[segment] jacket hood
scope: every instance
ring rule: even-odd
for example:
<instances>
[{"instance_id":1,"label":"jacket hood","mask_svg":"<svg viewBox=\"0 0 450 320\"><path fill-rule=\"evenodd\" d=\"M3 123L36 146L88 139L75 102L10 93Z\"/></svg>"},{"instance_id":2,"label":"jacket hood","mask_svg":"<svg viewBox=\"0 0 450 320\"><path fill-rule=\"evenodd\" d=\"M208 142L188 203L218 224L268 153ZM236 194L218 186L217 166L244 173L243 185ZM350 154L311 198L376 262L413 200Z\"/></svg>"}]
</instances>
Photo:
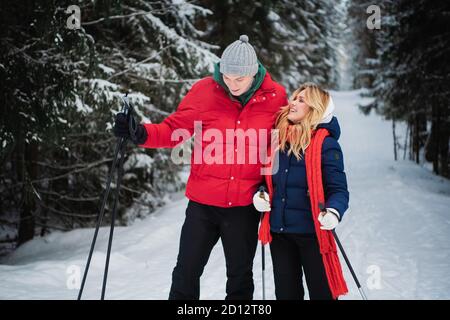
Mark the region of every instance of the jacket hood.
<instances>
[{"instance_id":1,"label":"jacket hood","mask_svg":"<svg viewBox=\"0 0 450 320\"><path fill-rule=\"evenodd\" d=\"M330 99L328 105L321 121L317 127L317 129L320 128L324 128L328 130L331 136L335 138L337 141L339 138L341 133L340 126L337 119L333 114L335 107L333 100L330 95Z\"/></svg>"},{"instance_id":2,"label":"jacket hood","mask_svg":"<svg viewBox=\"0 0 450 320\"><path fill-rule=\"evenodd\" d=\"M336 117L333 116L330 122L326 123L321 123L317 126L317 130L319 128L324 128L328 130L331 136L335 138L337 140L339 139L341 132L340 126Z\"/></svg>"},{"instance_id":3,"label":"jacket hood","mask_svg":"<svg viewBox=\"0 0 450 320\"><path fill-rule=\"evenodd\" d=\"M327 129L331 136L337 140L338 140L341 135L341 127L340 127L336 117L333 117L330 122L324 123L320 123L317 127L317 129L322 128L323 128Z\"/></svg>"},{"instance_id":4,"label":"jacket hood","mask_svg":"<svg viewBox=\"0 0 450 320\"><path fill-rule=\"evenodd\" d=\"M335 107L334 102L331 96L330 96L328 104L322 119L321 122L322 123L327 123L331 121L333 116L333 114Z\"/></svg>"}]
</instances>

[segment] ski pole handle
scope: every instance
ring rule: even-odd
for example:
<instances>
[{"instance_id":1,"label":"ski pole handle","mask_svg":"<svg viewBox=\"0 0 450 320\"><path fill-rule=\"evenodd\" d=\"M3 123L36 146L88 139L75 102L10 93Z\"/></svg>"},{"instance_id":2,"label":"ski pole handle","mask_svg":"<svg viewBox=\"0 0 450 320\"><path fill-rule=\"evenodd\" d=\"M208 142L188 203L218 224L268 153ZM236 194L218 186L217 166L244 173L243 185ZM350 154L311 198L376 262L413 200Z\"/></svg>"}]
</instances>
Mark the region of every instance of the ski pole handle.
<instances>
[{"instance_id":1,"label":"ski pole handle","mask_svg":"<svg viewBox=\"0 0 450 320\"><path fill-rule=\"evenodd\" d=\"M136 141L136 137L137 125L133 115L133 108L130 103L128 98L128 94L127 92L123 98L122 96L123 105L122 112L126 115L127 115L129 123L129 130L131 141Z\"/></svg>"},{"instance_id":2,"label":"ski pole handle","mask_svg":"<svg viewBox=\"0 0 450 320\"><path fill-rule=\"evenodd\" d=\"M125 96L122 97L123 106L122 107L122 112L126 114L127 116L130 112L130 108L131 110L128 97L128 93L126 93Z\"/></svg>"},{"instance_id":3,"label":"ski pole handle","mask_svg":"<svg viewBox=\"0 0 450 320\"><path fill-rule=\"evenodd\" d=\"M266 189L264 185L261 185L258 190L259 194L259 197L265 200L264 193L265 191L266 193Z\"/></svg>"}]
</instances>

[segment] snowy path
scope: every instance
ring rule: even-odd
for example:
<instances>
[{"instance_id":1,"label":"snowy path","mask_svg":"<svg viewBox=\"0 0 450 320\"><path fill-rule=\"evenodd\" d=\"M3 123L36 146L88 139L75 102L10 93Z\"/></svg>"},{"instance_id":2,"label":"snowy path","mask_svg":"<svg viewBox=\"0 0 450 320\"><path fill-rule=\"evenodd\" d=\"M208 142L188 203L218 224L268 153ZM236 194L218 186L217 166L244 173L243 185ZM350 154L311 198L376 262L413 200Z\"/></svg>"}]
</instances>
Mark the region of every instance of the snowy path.
<instances>
[{"instance_id":1,"label":"snowy path","mask_svg":"<svg viewBox=\"0 0 450 320\"><path fill-rule=\"evenodd\" d=\"M350 191L350 208L337 231L350 259L370 299L450 299L450 186L450 181L433 175L426 169L406 161L393 162L391 124L374 115L366 117L358 111L356 104L363 100L354 92L334 92L337 115L343 131L340 141L344 152L346 169ZM116 228L108 280L107 299L167 299L171 274L177 255L179 236L187 201L184 197L180 197L144 220L135 222L132 226ZM44 238L33 240L0 261L0 299L76 299L77 290L67 288L74 270L82 272L93 233L93 228L63 233L54 233ZM225 290L225 270L222 249L220 242L214 249L202 278L202 299L223 299ZM98 299L100 295L107 240L107 228L103 228L100 232L84 295L88 299ZM261 254L258 246L254 267L255 281L255 299L261 299ZM266 284L268 299L274 299L270 253L266 249ZM361 299L347 267L343 266L350 292L344 299Z\"/></svg>"}]
</instances>

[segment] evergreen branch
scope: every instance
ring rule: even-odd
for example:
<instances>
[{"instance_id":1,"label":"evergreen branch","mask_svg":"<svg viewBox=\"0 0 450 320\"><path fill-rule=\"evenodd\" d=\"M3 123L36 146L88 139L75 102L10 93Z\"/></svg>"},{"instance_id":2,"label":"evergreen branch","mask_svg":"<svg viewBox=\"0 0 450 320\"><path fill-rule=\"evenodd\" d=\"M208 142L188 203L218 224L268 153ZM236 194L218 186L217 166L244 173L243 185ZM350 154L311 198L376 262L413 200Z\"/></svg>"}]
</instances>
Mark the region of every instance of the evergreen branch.
<instances>
[{"instance_id":1,"label":"evergreen branch","mask_svg":"<svg viewBox=\"0 0 450 320\"><path fill-rule=\"evenodd\" d=\"M109 162L113 160L112 158L106 158L108 159L103 159L92 163L83 168L78 169L68 172L64 174L49 178L43 178L30 181L31 184L45 182L57 180L68 176L72 174L78 173L89 170L95 167L104 163ZM21 182L7 188L15 188L21 186L22 186L28 182Z\"/></svg>"},{"instance_id":2,"label":"evergreen branch","mask_svg":"<svg viewBox=\"0 0 450 320\"><path fill-rule=\"evenodd\" d=\"M108 81L115 77L123 74L126 73L131 70L135 67L139 65L155 58L161 54L164 51L169 48L173 46L174 45L169 45L162 48L162 49L155 54L134 64L129 68L115 74L114 74L108 78L107 79Z\"/></svg>"},{"instance_id":3,"label":"evergreen branch","mask_svg":"<svg viewBox=\"0 0 450 320\"><path fill-rule=\"evenodd\" d=\"M95 24L108 20L123 19L131 17L149 14L153 13L151 12L153 11L145 12L140 11L138 12L137 12L125 15L120 15L105 17L92 21L84 22L80 24L85 25L91 25Z\"/></svg>"}]
</instances>

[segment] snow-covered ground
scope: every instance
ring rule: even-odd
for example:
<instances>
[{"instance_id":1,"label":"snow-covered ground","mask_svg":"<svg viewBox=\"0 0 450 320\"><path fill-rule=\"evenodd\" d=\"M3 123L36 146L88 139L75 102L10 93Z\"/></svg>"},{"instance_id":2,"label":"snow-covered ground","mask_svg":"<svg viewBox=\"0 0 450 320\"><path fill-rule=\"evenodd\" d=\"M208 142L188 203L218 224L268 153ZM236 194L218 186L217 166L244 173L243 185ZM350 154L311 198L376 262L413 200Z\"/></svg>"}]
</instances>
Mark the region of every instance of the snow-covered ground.
<instances>
[{"instance_id":1,"label":"snow-covered ground","mask_svg":"<svg viewBox=\"0 0 450 320\"><path fill-rule=\"evenodd\" d=\"M410 162L393 160L391 123L375 115L363 116L355 105L362 102L357 91L333 92L336 106L336 112L342 128L341 144L343 149L350 192L350 207L337 231L369 299L450 299L450 207L450 182L433 174L427 169ZM174 195L173 201L144 220L135 221L130 227L117 227L115 231L106 295L106 299L166 299L170 288L172 268L175 264L180 233L187 201L182 195ZM77 299L76 283L83 271L94 229L84 229L63 233L56 232L48 236L30 241L0 261L0 299ZM223 299L225 295L225 264L220 241L212 253L201 282L201 299ZM98 299L100 294L109 228L101 228L83 297L87 299ZM254 264L255 299L262 299L261 251L259 246ZM275 299L270 254L266 249L266 291L268 299ZM361 299L350 273L342 260L350 293L342 299Z\"/></svg>"}]
</instances>

